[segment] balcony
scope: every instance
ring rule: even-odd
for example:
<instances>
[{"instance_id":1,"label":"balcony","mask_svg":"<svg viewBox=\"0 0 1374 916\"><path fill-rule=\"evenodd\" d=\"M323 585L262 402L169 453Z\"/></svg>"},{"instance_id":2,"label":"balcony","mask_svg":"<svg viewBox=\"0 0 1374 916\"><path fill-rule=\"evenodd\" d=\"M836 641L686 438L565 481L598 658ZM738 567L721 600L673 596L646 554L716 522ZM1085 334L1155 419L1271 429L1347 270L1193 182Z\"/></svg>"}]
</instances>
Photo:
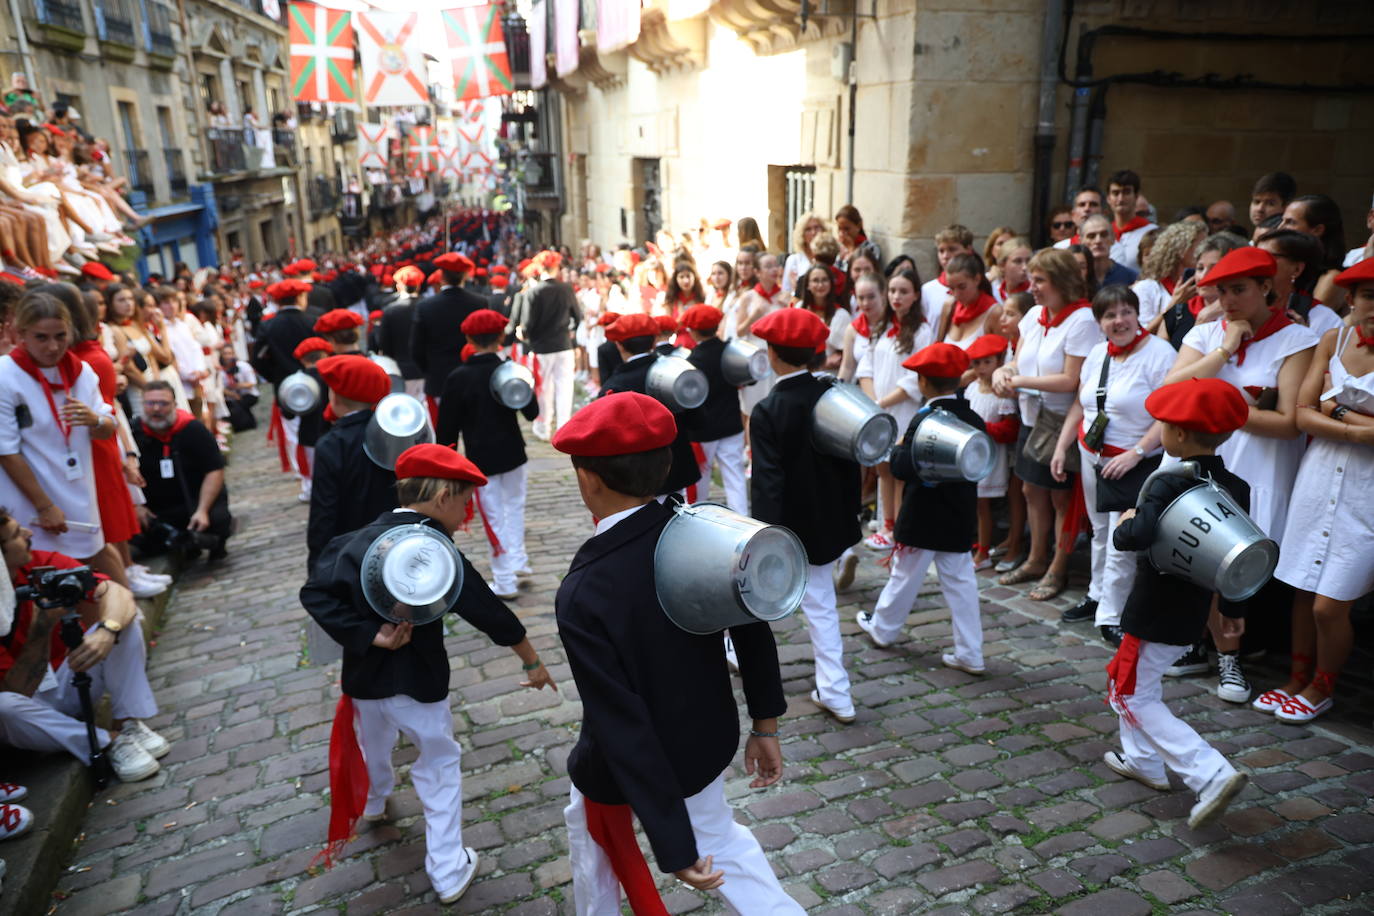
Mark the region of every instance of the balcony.
<instances>
[{"instance_id":1,"label":"balcony","mask_svg":"<svg viewBox=\"0 0 1374 916\"><path fill-rule=\"evenodd\" d=\"M514 85L516 89L530 89L530 41L525 21L520 15L513 13L502 20L506 49Z\"/></svg>"},{"instance_id":2,"label":"balcony","mask_svg":"<svg viewBox=\"0 0 1374 916\"><path fill-rule=\"evenodd\" d=\"M296 133L292 130L278 127L271 130L275 159L280 166L292 167L298 165L298 158L296 152Z\"/></svg>"},{"instance_id":3,"label":"balcony","mask_svg":"<svg viewBox=\"0 0 1374 916\"><path fill-rule=\"evenodd\" d=\"M558 165L555 153L530 153L523 163L524 184L529 195L539 197L547 197L556 196L557 192L556 170Z\"/></svg>"},{"instance_id":4,"label":"balcony","mask_svg":"<svg viewBox=\"0 0 1374 916\"><path fill-rule=\"evenodd\" d=\"M35 42L75 52L84 50L86 38L86 29L79 0L30 0L30 6L37 28L33 37Z\"/></svg>"},{"instance_id":5,"label":"balcony","mask_svg":"<svg viewBox=\"0 0 1374 916\"><path fill-rule=\"evenodd\" d=\"M131 189L142 192L151 196L154 190L148 152L143 149L125 149L124 153L128 182Z\"/></svg>"},{"instance_id":6,"label":"balcony","mask_svg":"<svg viewBox=\"0 0 1374 916\"><path fill-rule=\"evenodd\" d=\"M210 171L215 174L223 174L246 171L246 161L242 131L211 128L206 130L207 142L207 161L210 166Z\"/></svg>"},{"instance_id":7,"label":"balcony","mask_svg":"<svg viewBox=\"0 0 1374 916\"><path fill-rule=\"evenodd\" d=\"M185 194L188 190L188 180L184 165L182 150L178 148L164 148L163 153L170 189L173 194Z\"/></svg>"},{"instance_id":8,"label":"balcony","mask_svg":"<svg viewBox=\"0 0 1374 916\"><path fill-rule=\"evenodd\" d=\"M358 137L355 114L351 109L340 108L331 118L329 124L332 141L337 144L347 143L356 141Z\"/></svg>"},{"instance_id":9,"label":"balcony","mask_svg":"<svg viewBox=\"0 0 1374 916\"><path fill-rule=\"evenodd\" d=\"M108 58L125 62L133 61L135 48L134 31L134 21L128 0L100 0L94 5L97 27L97 34L103 55Z\"/></svg>"},{"instance_id":10,"label":"balcony","mask_svg":"<svg viewBox=\"0 0 1374 916\"><path fill-rule=\"evenodd\" d=\"M316 176L307 184L307 196L312 219L317 219L333 213L338 207L340 196L336 182L325 176Z\"/></svg>"},{"instance_id":11,"label":"balcony","mask_svg":"<svg viewBox=\"0 0 1374 916\"><path fill-rule=\"evenodd\" d=\"M145 6L149 40L149 65L162 69L170 69L174 66L177 49L172 33L170 10L155 0L147 0Z\"/></svg>"}]
</instances>

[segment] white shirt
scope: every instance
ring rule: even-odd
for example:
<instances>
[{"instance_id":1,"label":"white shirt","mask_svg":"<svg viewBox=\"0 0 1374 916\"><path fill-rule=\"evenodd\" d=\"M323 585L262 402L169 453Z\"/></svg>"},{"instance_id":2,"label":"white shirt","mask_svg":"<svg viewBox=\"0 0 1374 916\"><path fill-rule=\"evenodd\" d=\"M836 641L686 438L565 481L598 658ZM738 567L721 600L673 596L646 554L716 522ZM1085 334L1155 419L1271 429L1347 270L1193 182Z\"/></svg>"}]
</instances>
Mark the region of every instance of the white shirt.
<instances>
[{"instance_id":1,"label":"white shirt","mask_svg":"<svg viewBox=\"0 0 1374 916\"><path fill-rule=\"evenodd\" d=\"M845 331L851 324L851 315L849 311L841 307L837 307L829 323L830 332L826 342L827 348L831 350L842 350L844 346Z\"/></svg>"},{"instance_id":2,"label":"white shirt","mask_svg":"<svg viewBox=\"0 0 1374 916\"><path fill-rule=\"evenodd\" d=\"M921 297L921 304L924 323L930 327L933 333L939 322L944 304L950 294L948 288L939 278L944 276L943 270L939 277L928 281L922 285L920 293Z\"/></svg>"},{"instance_id":3,"label":"white shirt","mask_svg":"<svg viewBox=\"0 0 1374 916\"><path fill-rule=\"evenodd\" d=\"M1045 329L1039 322L1039 316L1044 310L1044 306L1034 306L1019 323L1020 339L1016 357L1016 375L1032 377L1057 374L1063 371L1066 356L1085 357L1102 339L1102 333L1089 308L1080 308L1055 327ZM1021 422L1028 427L1034 424L1042 405L1051 410L1065 414L1075 397L1075 392L1043 392L1032 389L1023 389L1018 392Z\"/></svg>"},{"instance_id":4,"label":"white shirt","mask_svg":"<svg viewBox=\"0 0 1374 916\"><path fill-rule=\"evenodd\" d=\"M1176 354L1171 345L1155 335L1150 335L1123 360L1112 360L1107 377L1106 407L1109 419L1104 441L1107 445L1128 450L1134 447L1155 422L1144 406L1145 398L1160 386L1174 363ZM1108 358L1107 351L1108 343L1104 341L1093 347L1085 359L1080 374L1079 400L1084 410L1083 430L1090 428L1098 413L1097 391L1104 359Z\"/></svg>"},{"instance_id":5,"label":"white shirt","mask_svg":"<svg viewBox=\"0 0 1374 916\"><path fill-rule=\"evenodd\" d=\"M1320 338L1326 331L1345 326L1343 319L1328 306L1319 303L1313 305L1309 310L1307 318L1309 328Z\"/></svg>"},{"instance_id":6,"label":"white shirt","mask_svg":"<svg viewBox=\"0 0 1374 916\"><path fill-rule=\"evenodd\" d=\"M1365 259L1366 246L1361 246L1347 251L1342 264L1343 268L1347 268L1351 267Z\"/></svg>"},{"instance_id":7,"label":"white shirt","mask_svg":"<svg viewBox=\"0 0 1374 916\"><path fill-rule=\"evenodd\" d=\"M649 503L644 504L619 511L599 520L596 524L594 534L599 536L609 530L621 521L648 505ZM664 497L656 497L655 500L661 503Z\"/></svg>"},{"instance_id":8,"label":"white shirt","mask_svg":"<svg viewBox=\"0 0 1374 916\"><path fill-rule=\"evenodd\" d=\"M1140 279L1131 286L1139 301L1138 318L1141 326L1147 326L1165 309L1172 295L1158 279Z\"/></svg>"},{"instance_id":9,"label":"white shirt","mask_svg":"<svg viewBox=\"0 0 1374 916\"><path fill-rule=\"evenodd\" d=\"M1110 258L1117 263L1127 267L1134 271L1139 272L1140 268L1138 252L1141 239L1149 232L1158 228L1157 224L1147 223L1146 225L1122 234L1112 245L1110 251Z\"/></svg>"}]
</instances>

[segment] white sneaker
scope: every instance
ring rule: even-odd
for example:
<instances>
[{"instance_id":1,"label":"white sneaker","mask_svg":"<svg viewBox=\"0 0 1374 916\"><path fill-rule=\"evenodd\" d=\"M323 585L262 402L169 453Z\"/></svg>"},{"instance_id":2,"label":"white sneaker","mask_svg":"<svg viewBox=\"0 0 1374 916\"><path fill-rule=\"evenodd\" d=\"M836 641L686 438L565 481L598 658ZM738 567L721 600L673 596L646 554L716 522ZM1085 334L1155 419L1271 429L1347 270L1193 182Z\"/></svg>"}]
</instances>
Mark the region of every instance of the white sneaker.
<instances>
[{"instance_id":1,"label":"white sneaker","mask_svg":"<svg viewBox=\"0 0 1374 916\"><path fill-rule=\"evenodd\" d=\"M1118 751L1112 750L1104 754L1103 761L1106 766L1119 775L1139 782L1146 786L1159 791L1168 791L1171 787L1167 779L1160 780L1152 779L1141 772L1132 765Z\"/></svg>"},{"instance_id":2,"label":"white sneaker","mask_svg":"<svg viewBox=\"0 0 1374 916\"><path fill-rule=\"evenodd\" d=\"M150 777L159 771L161 765L142 746L134 735L128 732L122 732L113 739L108 750L108 758L117 776L124 782L136 782Z\"/></svg>"},{"instance_id":3,"label":"white sneaker","mask_svg":"<svg viewBox=\"0 0 1374 916\"><path fill-rule=\"evenodd\" d=\"M488 584L494 594L499 598L506 600L512 600L519 597L518 587L512 587L508 590L504 590L493 582L489 582Z\"/></svg>"},{"instance_id":4,"label":"white sneaker","mask_svg":"<svg viewBox=\"0 0 1374 916\"><path fill-rule=\"evenodd\" d=\"M461 877L458 883L454 888L444 891L437 891L440 903L446 905L452 904L462 897L471 884L477 873L479 857L476 851L469 847L465 847L464 852L468 861L468 867Z\"/></svg>"},{"instance_id":5,"label":"white sneaker","mask_svg":"<svg viewBox=\"0 0 1374 916\"><path fill-rule=\"evenodd\" d=\"M880 530L882 524L881 520L875 517L868 522L868 530L871 532L876 532Z\"/></svg>"},{"instance_id":6,"label":"white sneaker","mask_svg":"<svg viewBox=\"0 0 1374 916\"><path fill-rule=\"evenodd\" d=\"M167 584L150 581L131 573L126 573L130 590L136 598L152 598L167 590Z\"/></svg>"},{"instance_id":7,"label":"white sneaker","mask_svg":"<svg viewBox=\"0 0 1374 916\"><path fill-rule=\"evenodd\" d=\"M159 759L165 756L171 749L171 744L165 738L148 727L142 720L130 719L124 722L123 733L132 735L138 744L153 758Z\"/></svg>"},{"instance_id":8,"label":"white sneaker","mask_svg":"<svg viewBox=\"0 0 1374 916\"><path fill-rule=\"evenodd\" d=\"M127 569L134 571L139 576L149 581L162 582L169 584L173 581L173 577L169 575L154 573L147 567L141 564L133 564Z\"/></svg>"},{"instance_id":9,"label":"white sneaker","mask_svg":"<svg viewBox=\"0 0 1374 916\"><path fill-rule=\"evenodd\" d=\"M516 576L520 578L529 578L535 576L535 571L527 564L523 566L523 567L516 571Z\"/></svg>"},{"instance_id":10,"label":"white sneaker","mask_svg":"<svg viewBox=\"0 0 1374 916\"><path fill-rule=\"evenodd\" d=\"M881 648L889 648L894 644L890 641L886 641L879 638L876 634L876 629L873 620L873 613L865 611L859 611L855 619L860 628L865 632L876 647Z\"/></svg>"},{"instance_id":11,"label":"white sneaker","mask_svg":"<svg viewBox=\"0 0 1374 916\"><path fill-rule=\"evenodd\" d=\"M1213 780L1200 793L1198 802L1192 807L1188 820L1188 827L1195 830L1209 823L1222 814L1233 799L1244 787L1249 778L1246 774L1233 770L1229 775L1223 775Z\"/></svg>"},{"instance_id":12,"label":"white sneaker","mask_svg":"<svg viewBox=\"0 0 1374 916\"><path fill-rule=\"evenodd\" d=\"M34 818L30 810L20 805L0 804L0 841L17 837L27 832L32 826Z\"/></svg>"},{"instance_id":13,"label":"white sneaker","mask_svg":"<svg viewBox=\"0 0 1374 916\"><path fill-rule=\"evenodd\" d=\"M942 664L947 667L965 672L972 675L983 675L986 671L985 666L975 666L959 659L952 653L944 653L941 657Z\"/></svg>"},{"instance_id":14,"label":"white sneaker","mask_svg":"<svg viewBox=\"0 0 1374 916\"><path fill-rule=\"evenodd\" d=\"M847 710L835 708L822 701L817 690L813 689L810 694L810 700L823 711L829 714L842 724L848 724L855 721L856 715L854 708L851 703Z\"/></svg>"},{"instance_id":15,"label":"white sneaker","mask_svg":"<svg viewBox=\"0 0 1374 916\"><path fill-rule=\"evenodd\" d=\"M13 803L21 800L27 796L27 788L17 784L0 782L0 804L4 804Z\"/></svg>"}]
</instances>

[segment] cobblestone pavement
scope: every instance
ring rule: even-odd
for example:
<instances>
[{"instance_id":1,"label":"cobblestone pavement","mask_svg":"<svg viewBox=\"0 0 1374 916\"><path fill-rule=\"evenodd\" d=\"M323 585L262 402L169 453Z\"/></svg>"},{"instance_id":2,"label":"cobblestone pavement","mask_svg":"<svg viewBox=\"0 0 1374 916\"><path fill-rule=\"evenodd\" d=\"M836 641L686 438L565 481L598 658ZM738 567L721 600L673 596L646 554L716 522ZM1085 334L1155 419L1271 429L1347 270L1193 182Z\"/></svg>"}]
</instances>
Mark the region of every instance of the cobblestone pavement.
<instances>
[{"instance_id":1,"label":"cobblestone pavement","mask_svg":"<svg viewBox=\"0 0 1374 916\"><path fill-rule=\"evenodd\" d=\"M1185 827L1191 797L1184 789L1162 794L1113 777L1099 759L1114 742L1116 719L1102 703L1106 651L1087 630L1051 621L1077 594L1039 605L987 580L983 592L989 673L981 679L940 667L938 654L950 643L948 618L935 592L911 615L910 639L889 650L874 649L851 622L856 609L873 604L884 577L869 555L842 610L859 720L846 728L819 714L809 700L811 667L804 629L795 617L776 626L791 712L782 722L787 771L780 785L754 792L738 774L727 784L740 818L754 829L791 894L814 914L1040 911L1116 916L1160 912L1313 913L1369 911L1374 900L1374 768L1367 703L1361 716L1297 729L1217 700L1204 679L1170 683L1166 693L1180 712L1255 778L1222 822L1197 833ZM58 914L221 914L441 912L423 871L423 822L404 767L390 825L367 828L330 873L306 871L327 831L327 736L337 694L337 669L308 666L297 590L303 578L305 510L257 431L239 435L229 476L234 507L244 523L226 563L182 578L150 658L150 676L164 712L152 724L177 743L155 779L106 790L92 805L59 892ZM561 811L568 791L564 763L575 736L578 706L552 621L552 595L573 551L590 529L564 458L535 443L528 535L538 579L514 604L564 692L522 690L517 659L462 624L451 629L452 705L463 751L466 840L483 852L481 874L454 913L570 914L571 891ZM721 901L663 881L673 912L723 913ZM479 531L459 538L481 569L486 563ZM413 761L413 748L401 747L397 760Z\"/></svg>"}]
</instances>

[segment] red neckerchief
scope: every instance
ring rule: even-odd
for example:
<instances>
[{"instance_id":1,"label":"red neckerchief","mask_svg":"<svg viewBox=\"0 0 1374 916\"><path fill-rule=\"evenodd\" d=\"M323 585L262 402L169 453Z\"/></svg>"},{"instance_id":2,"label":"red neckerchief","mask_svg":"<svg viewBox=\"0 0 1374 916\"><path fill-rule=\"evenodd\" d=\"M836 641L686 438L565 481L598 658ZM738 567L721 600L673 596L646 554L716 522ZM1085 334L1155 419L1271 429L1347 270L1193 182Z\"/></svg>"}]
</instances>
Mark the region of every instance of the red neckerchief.
<instances>
[{"instance_id":1,"label":"red neckerchief","mask_svg":"<svg viewBox=\"0 0 1374 916\"><path fill-rule=\"evenodd\" d=\"M1138 229L1150 225L1149 220L1143 217L1135 216L1123 226L1118 227L1113 219L1112 227L1115 239L1119 241L1123 235Z\"/></svg>"},{"instance_id":2,"label":"red neckerchief","mask_svg":"<svg viewBox=\"0 0 1374 916\"><path fill-rule=\"evenodd\" d=\"M1107 349L1109 357L1115 357L1124 355L1129 353L1146 337L1150 336L1150 332L1144 327L1138 327L1137 333L1131 341L1123 347L1119 347L1108 340Z\"/></svg>"},{"instance_id":3,"label":"red neckerchief","mask_svg":"<svg viewBox=\"0 0 1374 916\"><path fill-rule=\"evenodd\" d=\"M999 281L998 288L1004 301L1009 295L1028 291L1030 286L1029 279L1016 289L1008 290L1004 281Z\"/></svg>"},{"instance_id":4,"label":"red neckerchief","mask_svg":"<svg viewBox=\"0 0 1374 916\"><path fill-rule=\"evenodd\" d=\"M1190 298L1187 302L1187 308L1192 316L1196 317L1205 306L1206 302L1202 295L1198 295Z\"/></svg>"},{"instance_id":5,"label":"red neckerchief","mask_svg":"<svg viewBox=\"0 0 1374 916\"><path fill-rule=\"evenodd\" d=\"M1374 336L1366 336L1357 324L1354 329L1357 337L1357 346L1368 348L1374 351Z\"/></svg>"},{"instance_id":6,"label":"red neckerchief","mask_svg":"<svg viewBox=\"0 0 1374 916\"><path fill-rule=\"evenodd\" d=\"M761 283L756 283L753 288L754 292L763 298L771 301L775 295L779 292L780 286L776 285L766 290Z\"/></svg>"},{"instance_id":7,"label":"red neckerchief","mask_svg":"<svg viewBox=\"0 0 1374 916\"><path fill-rule=\"evenodd\" d=\"M858 317L851 323L851 327L855 330L856 334L864 338L871 338L871 329L866 314L860 313ZM893 319L889 324L883 336L893 337L898 334L900 323L900 318L894 314Z\"/></svg>"},{"instance_id":8,"label":"red neckerchief","mask_svg":"<svg viewBox=\"0 0 1374 916\"><path fill-rule=\"evenodd\" d=\"M948 287L946 272L942 269L942 270L937 279L941 286Z\"/></svg>"},{"instance_id":9,"label":"red neckerchief","mask_svg":"<svg viewBox=\"0 0 1374 916\"><path fill-rule=\"evenodd\" d=\"M1242 341L1236 352L1236 365L1240 366L1244 364L1246 351L1250 345L1259 341L1281 330L1285 327L1294 323L1284 311L1273 311L1269 319L1247 339ZM1227 329L1227 322L1223 319L1221 323L1223 332Z\"/></svg>"},{"instance_id":10,"label":"red neckerchief","mask_svg":"<svg viewBox=\"0 0 1374 916\"><path fill-rule=\"evenodd\" d=\"M11 351L9 355L19 367L38 382L43 390L54 419L69 449L70 427L63 422L53 396L53 391L62 391L65 400L71 400L71 388L79 377L83 364L79 358L69 350L64 352L56 367L59 371L60 383L49 382L25 347L20 346Z\"/></svg>"},{"instance_id":11,"label":"red neckerchief","mask_svg":"<svg viewBox=\"0 0 1374 916\"><path fill-rule=\"evenodd\" d=\"M982 292L973 304L969 305L956 301L952 317L953 324L961 326L980 317L998 303L990 293Z\"/></svg>"},{"instance_id":12,"label":"red neckerchief","mask_svg":"<svg viewBox=\"0 0 1374 916\"><path fill-rule=\"evenodd\" d=\"M1038 319L1038 323L1047 330L1052 329L1063 323L1068 316L1081 309L1090 307L1090 302L1084 298L1066 305L1057 315L1051 317L1048 308L1042 306L1042 311Z\"/></svg>"},{"instance_id":13,"label":"red neckerchief","mask_svg":"<svg viewBox=\"0 0 1374 916\"><path fill-rule=\"evenodd\" d=\"M168 428L159 431L152 428L141 418L139 422L142 429L149 436L162 443L163 459L170 457L172 439L190 423L194 420L194 416L189 412L181 409L177 409L173 422Z\"/></svg>"},{"instance_id":14,"label":"red neckerchief","mask_svg":"<svg viewBox=\"0 0 1374 916\"><path fill-rule=\"evenodd\" d=\"M1172 295L1175 290L1177 284L1177 280L1171 277L1166 277L1159 280L1160 284Z\"/></svg>"}]
</instances>

